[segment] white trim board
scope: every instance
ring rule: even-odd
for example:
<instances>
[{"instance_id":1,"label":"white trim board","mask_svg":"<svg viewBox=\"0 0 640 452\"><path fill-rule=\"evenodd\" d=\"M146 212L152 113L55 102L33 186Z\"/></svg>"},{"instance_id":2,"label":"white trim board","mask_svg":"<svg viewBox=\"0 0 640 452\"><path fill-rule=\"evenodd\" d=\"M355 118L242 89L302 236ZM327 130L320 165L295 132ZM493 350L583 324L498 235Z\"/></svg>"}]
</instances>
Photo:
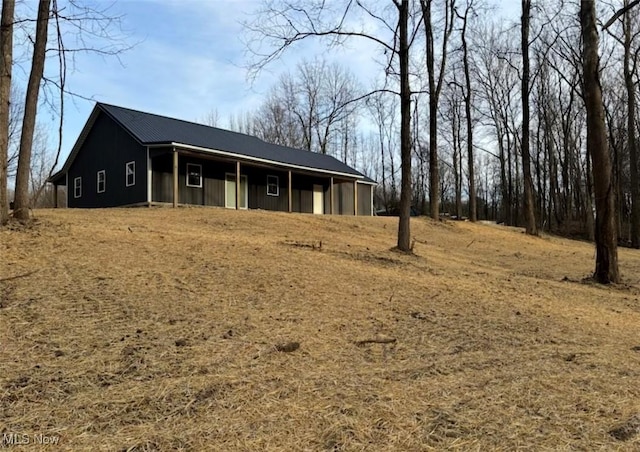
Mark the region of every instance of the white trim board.
<instances>
[{"instance_id":1,"label":"white trim board","mask_svg":"<svg viewBox=\"0 0 640 452\"><path fill-rule=\"evenodd\" d=\"M242 161L252 161L283 168L290 168L297 169L302 171L318 173L338 175L351 179L362 180L364 176L328 170L286 163L239 154L231 152L214 149L206 148L190 145L174 142L167 144L150 145L149 147L166 147L171 146L188 150L192 150L205 153L230 157ZM362 181L363 184L368 182Z\"/></svg>"}]
</instances>

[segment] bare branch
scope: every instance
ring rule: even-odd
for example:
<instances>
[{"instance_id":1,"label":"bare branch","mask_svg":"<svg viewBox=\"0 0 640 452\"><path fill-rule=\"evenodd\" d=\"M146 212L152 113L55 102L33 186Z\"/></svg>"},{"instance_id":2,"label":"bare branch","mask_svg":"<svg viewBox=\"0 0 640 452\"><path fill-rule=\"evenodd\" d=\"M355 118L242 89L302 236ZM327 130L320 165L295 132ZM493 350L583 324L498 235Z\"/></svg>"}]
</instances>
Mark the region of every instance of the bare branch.
<instances>
[{"instance_id":1,"label":"bare branch","mask_svg":"<svg viewBox=\"0 0 640 452\"><path fill-rule=\"evenodd\" d=\"M640 0L634 0L624 7L618 10L602 27L603 30L605 30L611 26L616 20L622 16L628 11L637 5L640 4Z\"/></svg>"}]
</instances>

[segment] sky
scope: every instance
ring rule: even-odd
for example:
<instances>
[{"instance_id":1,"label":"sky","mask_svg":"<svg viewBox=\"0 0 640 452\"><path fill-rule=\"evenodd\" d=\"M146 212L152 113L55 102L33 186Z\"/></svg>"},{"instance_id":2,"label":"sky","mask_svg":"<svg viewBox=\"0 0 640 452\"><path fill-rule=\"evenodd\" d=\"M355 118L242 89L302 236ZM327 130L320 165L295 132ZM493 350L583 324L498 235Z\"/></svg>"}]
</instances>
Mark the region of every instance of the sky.
<instances>
[{"instance_id":1,"label":"sky","mask_svg":"<svg viewBox=\"0 0 640 452\"><path fill-rule=\"evenodd\" d=\"M354 41L339 49L328 50L322 42L309 42L291 49L285 56L262 71L255 80L249 80L245 69L248 59L245 45L246 33L241 25L260 4L260 0L120 0L110 3L105 0L95 0L102 5L111 5L108 14L121 17L121 32L114 30L130 48L116 57L77 53L66 82L68 89L83 97L68 97L65 106L61 166L74 144L97 101L181 119L195 121L202 120L212 111L216 110L220 118L219 127L228 127L229 117L253 111L261 104L267 91L277 80L281 72L294 69L297 62L304 58L323 56L348 66L366 87L380 73L379 50L374 45L361 41ZM56 142L57 119L53 114L41 113L38 121L50 129L50 141ZM506 4L517 4L509 0Z\"/></svg>"}]
</instances>

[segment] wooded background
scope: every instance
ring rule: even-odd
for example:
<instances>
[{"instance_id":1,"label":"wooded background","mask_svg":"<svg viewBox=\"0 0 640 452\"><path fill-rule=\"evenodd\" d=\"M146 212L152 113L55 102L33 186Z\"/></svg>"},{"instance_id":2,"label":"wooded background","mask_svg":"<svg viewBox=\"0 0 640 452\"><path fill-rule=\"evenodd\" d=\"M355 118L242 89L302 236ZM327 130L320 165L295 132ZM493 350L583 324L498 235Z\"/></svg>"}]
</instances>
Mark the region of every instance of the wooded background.
<instances>
[{"instance_id":1,"label":"wooded background","mask_svg":"<svg viewBox=\"0 0 640 452\"><path fill-rule=\"evenodd\" d=\"M594 238L594 200L591 162L587 151L581 28L578 1L522 1L521 18L507 22L490 4L477 0L451 0L444 2L408 2L410 35L411 129L411 204L415 213L430 214L433 194L440 205L438 214L492 220L525 227L526 179L530 176L531 200L536 228L573 237ZM256 67L264 67L295 41L311 37L324 39L329 47L342 45L353 39L380 40L380 73L376 85L364 86L349 67L328 63L322 56L311 57L279 78L259 110L230 120L230 127L285 145L331 154L377 180L376 205L381 212L396 213L400 199L400 141L399 70L396 56L385 46L397 47L397 5L392 2L332 2L330 6L303 0L295 2L265 2L253 21L246 24ZM640 48L638 10L631 9L618 17L604 32L600 23L601 78L616 207L616 223L621 243L639 246L639 225L631 213L638 210L637 143L638 52ZM599 17L606 19L629 3L625 1L597 2ZM434 145L437 153L436 173L430 161ZM211 124L219 124L220 116L212 113ZM434 135L429 123L437 121ZM437 191L429 189L434 178Z\"/></svg>"}]
</instances>

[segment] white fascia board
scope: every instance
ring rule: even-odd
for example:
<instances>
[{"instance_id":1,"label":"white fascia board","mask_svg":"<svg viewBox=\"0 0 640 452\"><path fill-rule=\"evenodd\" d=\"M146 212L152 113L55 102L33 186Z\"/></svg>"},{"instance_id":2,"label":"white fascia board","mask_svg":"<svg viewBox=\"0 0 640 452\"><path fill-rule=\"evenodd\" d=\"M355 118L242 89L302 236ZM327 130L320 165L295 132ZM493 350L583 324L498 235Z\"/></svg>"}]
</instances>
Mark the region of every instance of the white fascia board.
<instances>
[{"instance_id":1,"label":"white fascia board","mask_svg":"<svg viewBox=\"0 0 640 452\"><path fill-rule=\"evenodd\" d=\"M233 158L240 160L251 161L287 168L297 169L303 171L308 171L342 176L351 179L357 179L359 183L367 183L359 180L365 176L327 170L316 168L284 163L271 160L258 158L230 152L184 144L173 142L169 144L150 145L149 147L163 147L172 146L185 149Z\"/></svg>"},{"instance_id":2,"label":"white fascia board","mask_svg":"<svg viewBox=\"0 0 640 452\"><path fill-rule=\"evenodd\" d=\"M357 182L358 184L362 184L374 186L376 186L379 184L376 182L371 182L363 180L358 180Z\"/></svg>"}]
</instances>

